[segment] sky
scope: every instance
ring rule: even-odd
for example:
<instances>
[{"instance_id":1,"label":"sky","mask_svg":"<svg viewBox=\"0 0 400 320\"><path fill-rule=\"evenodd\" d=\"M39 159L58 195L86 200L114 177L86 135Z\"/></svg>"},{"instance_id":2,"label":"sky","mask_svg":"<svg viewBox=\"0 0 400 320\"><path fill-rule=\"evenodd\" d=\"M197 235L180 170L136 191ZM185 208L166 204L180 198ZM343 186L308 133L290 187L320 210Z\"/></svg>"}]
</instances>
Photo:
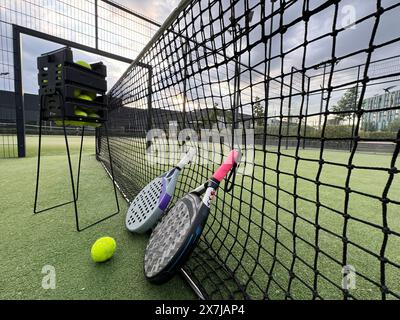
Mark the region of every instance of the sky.
<instances>
[{"instance_id":1,"label":"sky","mask_svg":"<svg viewBox=\"0 0 400 320\"><path fill-rule=\"evenodd\" d=\"M36 94L38 89L36 79L37 75L36 58L42 54L64 47L61 45L26 35L23 35L22 40L23 56L22 60L23 72L23 87L25 93ZM179 2L178 0L127 0L116 0L115 2L145 16L150 18L159 23L162 24ZM109 90L128 67L129 65L125 63L86 52L75 49L73 49L74 57L74 61L83 60L91 63L101 61L107 66L108 72L107 81ZM148 41L149 37L145 37L142 42L145 43Z\"/></svg>"},{"instance_id":2,"label":"sky","mask_svg":"<svg viewBox=\"0 0 400 320\"><path fill-rule=\"evenodd\" d=\"M168 16L173 10L179 4L180 0L113 0L116 2L137 12L141 13L146 16L162 24Z\"/></svg>"},{"instance_id":3,"label":"sky","mask_svg":"<svg viewBox=\"0 0 400 320\"><path fill-rule=\"evenodd\" d=\"M352 19L358 19L376 11L376 0L342 0L340 4L338 23L343 26L347 26L347 30L339 35L336 51L336 55L344 55L368 44L373 24L373 19L369 19L353 28L350 23ZM110 22L101 28L101 36L121 47L131 48L133 46L136 51L124 55L134 59L155 32L155 27L151 30L137 26L131 27L128 20L120 20L111 13L102 20ZM62 46L28 36L23 36L22 44L23 50L23 75L24 91L28 93L37 93L37 76L36 59L40 54L57 49ZM181 0L114 0L119 3L162 24ZM49 23L40 26L40 30L58 32L62 35L63 27L68 27L65 15L81 14L78 12L70 12L67 6L60 8L50 4L48 10L36 13ZM400 37L400 29L397 24L400 13L399 7L383 15L378 29L375 44ZM108 68L108 89L117 81L129 65L87 53L74 49L75 60L84 60L90 62L104 61ZM333 10L326 10L310 18L308 35L309 39L328 33L332 27ZM331 50L331 40L317 42L308 46L307 61L309 65L329 59ZM304 32L301 24L291 27L284 37L284 49L287 50L300 44L304 41ZM372 60L377 60L400 54L399 41L380 49L374 52ZM285 57L285 72L289 72L291 67L301 67L302 59L302 50L296 50ZM362 53L339 62L337 69L359 64L365 61L366 54ZM299 15L303 1L297 1L291 8L285 11L284 19L286 24ZM264 46L260 45L252 50L250 54L252 63L265 60ZM384 84L380 86L371 86L366 97L383 93ZM271 76L278 76L281 72L277 58L271 64ZM273 42L273 54L279 54L279 36ZM398 3L398 0L382 0L382 5L386 7ZM323 79L317 77L312 81L312 86L318 89ZM256 10L253 19L252 23L257 24L260 18L260 12ZM325 1L322 0L312 0L310 10ZM81 32L77 37L79 41L86 42L85 33ZM257 40L259 35L255 32L249 36L251 42ZM229 85L221 83L217 85L227 92ZM335 81L340 82L340 77L345 78L348 74L336 75ZM63 19L55 14L56 10L65 14ZM242 62L249 58L249 54L245 53L242 57ZM114 46L106 50L115 53ZM341 97L337 94L332 100L336 101ZM260 73L258 77L261 82L264 74ZM9 3L25 2L25 0L17 0ZM384 69L377 68L376 72L385 72ZM248 98L244 89L243 100ZM0 19L4 8L0 7ZM45 3L58 3L52 0ZM57 2L63 4L69 2L63 1ZM77 28L86 28L78 24ZM315 97L317 106L319 97ZM118 39L115 34L122 34ZM248 0L254 4L258 1ZM57 22L56 28L51 24ZM228 48L228 52L232 52L232 48ZM223 4L230 1L222 0ZM241 80L245 82L245 75ZM257 83L257 78L252 80ZM226 34L227 39L231 36Z\"/></svg>"}]
</instances>

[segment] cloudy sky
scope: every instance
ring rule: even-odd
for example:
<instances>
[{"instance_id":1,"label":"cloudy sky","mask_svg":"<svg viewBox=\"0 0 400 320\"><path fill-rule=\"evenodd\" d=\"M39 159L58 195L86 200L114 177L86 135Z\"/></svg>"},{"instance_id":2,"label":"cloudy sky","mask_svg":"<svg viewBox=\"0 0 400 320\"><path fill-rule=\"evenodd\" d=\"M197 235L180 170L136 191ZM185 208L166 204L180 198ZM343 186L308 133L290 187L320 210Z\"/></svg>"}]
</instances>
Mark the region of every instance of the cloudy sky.
<instances>
[{"instance_id":1,"label":"cloudy sky","mask_svg":"<svg viewBox=\"0 0 400 320\"><path fill-rule=\"evenodd\" d=\"M370 18L352 28L351 22L375 12L377 0L341 0L337 27L347 26L346 31L342 32L337 39L336 56L342 56L368 46L374 20ZM116 53L116 48L121 47L124 51L123 55L134 59L155 32L156 27L150 28L131 23L126 17L116 16L111 11L103 10L101 16L102 25L99 35L111 45L103 50ZM66 28L66 34L71 31L71 25L66 16L81 16L81 11L72 11L67 1L57 1L43 0L43 10L31 14L33 18L40 16L42 24L37 27L40 31L52 33L61 37ZM36 59L40 54L60 48L60 45L24 35L22 42L23 50L23 72L24 92L37 93L37 76ZM176 0L115 0L119 3L162 24L180 1ZM378 44L400 37L399 19L400 6L382 15L374 44ZM332 30L334 12L332 7L313 16L310 20L307 36L308 41L328 33ZM74 49L74 58L91 62L102 60L108 67L108 82L110 88L126 69L127 64L86 53ZM307 54L306 65L314 65L330 58L331 52L332 38L327 37L307 46ZM250 62L254 66L260 61L258 79L253 77L252 83L263 82L265 55L264 45L262 43L249 52L244 53L241 58L244 63ZM303 43L304 39L304 23L299 23L288 30L283 39L284 50L289 50ZM289 72L292 67L301 68L303 49L301 48L285 55L284 72ZM374 52L372 60L382 59L400 54L399 41L379 49ZM86 25L72 24L78 31L72 40L92 46L93 36L85 38L85 34L93 34L93 30L85 31ZM366 52L340 60L336 69L344 68L366 62ZM289 23L301 13L303 1L297 1L284 13L284 23ZM370 68L376 76L386 72L393 72L399 65L398 60L396 65L388 69L387 64ZM383 89L387 84L369 86L367 97L383 93ZM271 63L271 76L277 76L281 74L280 59L274 59ZM345 72L335 74L334 84L354 76L355 72ZM223 94L229 91L231 85L226 82L214 85L216 92ZM280 35L272 39L272 56L280 52ZM0 19L10 19L9 23L21 22L3 13L11 10L0 5ZM250 35L250 43L260 39L260 25ZM254 14L252 25L259 24L261 14L258 6ZM382 0L382 6L388 7L399 3L399 0ZM311 85L318 89L322 82L322 77L315 77ZM250 94L243 89L241 102L248 103ZM323 0L314 0L310 2L312 9L324 2ZM263 91L257 92L257 86L252 86L253 94L263 97ZM19 3L31 3L24 0L8 1L12 5ZM242 75L242 86L246 86L246 75ZM319 105L320 96L315 96L315 105ZM279 26L279 19L275 19L274 30ZM333 103L339 99L341 93L332 98ZM226 45L215 40L217 47ZM248 0L252 6L259 1ZM225 33L227 43L231 35ZM86 12L90 15L91 9L85 8ZM232 52L233 48L228 46L228 52ZM317 69L313 74L322 73ZM277 83L277 93L281 84ZM79 4L88 2L78 0Z\"/></svg>"},{"instance_id":2,"label":"cloudy sky","mask_svg":"<svg viewBox=\"0 0 400 320\"><path fill-rule=\"evenodd\" d=\"M164 22L164 21L173 10L179 4L180 0L116 0L114 1L144 15L160 23Z\"/></svg>"},{"instance_id":3,"label":"cloudy sky","mask_svg":"<svg viewBox=\"0 0 400 320\"><path fill-rule=\"evenodd\" d=\"M25 35L22 38L23 58L22 62L23 66L23 84L25 93L32 93L36 94L38 89L36 79L37 75L36 58L45 52L49 52L63 47L62 45ZM116 0L114 2L118 3L132 10L152 19L162 25L164 21L177 5L180 1L176 0ZM92 62L101 61L107 65L108 69L108 86L110 89L127 68L127 64L122 62L74 49L74 59ZM150 37L144 37L143 43L147 42Z\"/></svg>"}]
</instances>

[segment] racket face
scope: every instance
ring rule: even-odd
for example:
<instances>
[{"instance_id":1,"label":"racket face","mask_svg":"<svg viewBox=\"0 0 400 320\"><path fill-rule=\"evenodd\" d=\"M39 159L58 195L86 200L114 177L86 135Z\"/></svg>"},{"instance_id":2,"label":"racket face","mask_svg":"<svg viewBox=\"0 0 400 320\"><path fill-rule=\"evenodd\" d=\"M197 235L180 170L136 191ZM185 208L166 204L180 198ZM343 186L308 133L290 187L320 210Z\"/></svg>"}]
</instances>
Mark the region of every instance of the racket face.
<instances>
[{"instance_id":1,"label":"racket face","mask_svg":"<svg viewBox=\"0 0 400 320\"><path fill-rule=\"evenodd\" d=\"M155 225L169 205L174 193L180 170L174 169L157 178L147 185L137 196L131 204L128 210L126 218L126 228L132 232L143 233L151 229Z\"/></svg>"},{"instance_id":2,"label":"racket face","mask_svg":"<svg viewBox=\"0 0 400 320\"><path fill-rule=\"evenodd\" d=\"M208 215L209 208L204 205L200 197L194 193L189 193L178 201L156 226L151 235L146 249L144 266L145 276L151 281L159 283L166 281L176 272L185 261L187 257L191 252L201 233Z\"/></svg>"},{"instance_id":3,"label":"racket face","mask_svg":"<svg viewBox=\"0 0 400 320\"><path fill-rule=\"evenodd\" d=\"M139 193L136 197L132 202L127 212L126 219L126 225L127 229L133 232L144 232L148 230L148 220L154 213L158 213L158 206L163 189L163 184L164 180L163 177L158 177L151 182L143 189Z\"/></svg>"}]
</instances>

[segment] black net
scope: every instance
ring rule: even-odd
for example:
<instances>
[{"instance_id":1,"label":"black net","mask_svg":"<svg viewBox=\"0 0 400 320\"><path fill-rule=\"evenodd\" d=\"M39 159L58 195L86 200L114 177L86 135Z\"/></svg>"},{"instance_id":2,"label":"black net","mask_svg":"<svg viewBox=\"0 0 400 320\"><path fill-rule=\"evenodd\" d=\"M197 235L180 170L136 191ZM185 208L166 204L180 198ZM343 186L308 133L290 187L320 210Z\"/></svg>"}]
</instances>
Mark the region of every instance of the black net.
<instances>
[{"instance_id":1,"label":"black net","mask_svg":"<svg viewBox=\"0 0 400 320\"><path fill-rule=\"evenodd\" d=\"M149 181L170 168L173 162L149 163L146 148L164 147L171 151L171 141L195 145L201 150L197 163L182 172L173 201L207 180L228 149L234 146L241 149L243 157L231 192L219 191L198 246L183 269L183 273L206 299L394 299L400 297L399 269L400 221L400 177L399 173L400 127L399 55L400 29L394 27L400 13L400 3L396 1L319 1L313 0L285 1L255 1L196 0L183 1L110 92L109 134L116 182L129 202ZM100 128L97 143L98 158L109 168L104 133ZM146 139L149 129L157 129L157 139Z\"/></svg>"},{"instance_id":2,"label":"black net","mask_svg":"<svg viewBox=\"0 0 400 320\"><path fill-rule=\"evenodd\" d=\"M18 153L17 148L17 132L15 106L13 109L15 102L13 93L14 87L13 51L11 27L3 22L0 15L0 158L9 158L16 157ZM2 8L0 4L0 11Z\"/></svg>"}]
</instances>

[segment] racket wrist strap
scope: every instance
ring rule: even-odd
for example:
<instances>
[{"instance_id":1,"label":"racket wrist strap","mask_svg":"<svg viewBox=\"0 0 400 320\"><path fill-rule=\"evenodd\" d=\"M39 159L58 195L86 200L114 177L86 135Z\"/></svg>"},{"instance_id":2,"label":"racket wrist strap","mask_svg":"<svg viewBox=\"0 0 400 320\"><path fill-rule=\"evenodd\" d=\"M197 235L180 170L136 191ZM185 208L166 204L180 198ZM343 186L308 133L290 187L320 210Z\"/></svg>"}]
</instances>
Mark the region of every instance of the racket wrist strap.
<instances>
[{"instance_id":1,"label":"racket wrist strap","mask_svg":"<svg viewBox=\"0 0 400 320\"><path fill-rule=\"evenodd\" d=\"M236 175L237 163L235 163L228 176L226 180L225 181L224 190L225 192L229 192L232 191L233 187L234 187ZM232 182L231 180L232 178Z\"/></svg>"},{"instance_id":2,"label":"racket wrist strap","mask_svg":"<svg viewBox=\"0 0 400 320\"><path fill-rule=\"evenodd\" d=\"M217 179L213 178L212 178L208 181L207 186L208 187L213 187L211 188L216 189L218 188L220 183Z\"/></svg>"}]
</instances>

